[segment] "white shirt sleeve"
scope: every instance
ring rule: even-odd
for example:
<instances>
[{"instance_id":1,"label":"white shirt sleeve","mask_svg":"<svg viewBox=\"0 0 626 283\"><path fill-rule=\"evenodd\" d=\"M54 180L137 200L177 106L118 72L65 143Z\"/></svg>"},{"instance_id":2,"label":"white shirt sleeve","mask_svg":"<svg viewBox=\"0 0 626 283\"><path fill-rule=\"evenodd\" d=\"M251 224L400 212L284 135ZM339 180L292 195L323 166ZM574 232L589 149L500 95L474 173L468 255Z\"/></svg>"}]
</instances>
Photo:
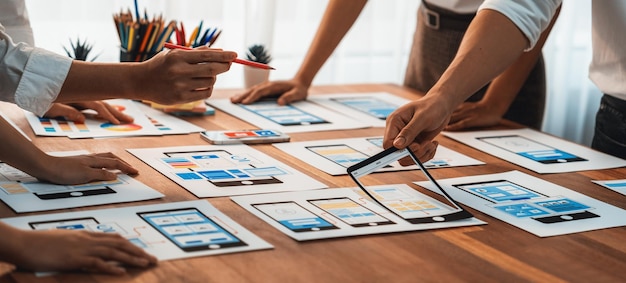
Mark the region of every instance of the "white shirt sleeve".
<instances>
[{"instance_id":1,"label":"white shirt sleeve","mask_svg":"<svg viewBox=\"0 0 626 283\"><path fill-rule=\"evenodd\" d=\"M522 32L529 41L529 45L526 50L527 51L533 48L536 44L541 34L548 26L557 9L561 4L563 0L541 0L537 1L531 0L486 0L479 8L479 10L486 9L494 10L502 14L512 21Z\"/></svg>"},{"instance_id":2,"label":"white shirt sleeve","mask_svg":"<svg viewBox=\"0 0 626 283\"><path fill-rule=\"evenodd\" d=\"M68 73L72 62L71 58L64 56L42 49L31 47L24 43L15 44L5 32L3 27L0 23L0 100L17 104L20 107L41 116L46 112L57 97Z\"/></svg>"}]
</instances>

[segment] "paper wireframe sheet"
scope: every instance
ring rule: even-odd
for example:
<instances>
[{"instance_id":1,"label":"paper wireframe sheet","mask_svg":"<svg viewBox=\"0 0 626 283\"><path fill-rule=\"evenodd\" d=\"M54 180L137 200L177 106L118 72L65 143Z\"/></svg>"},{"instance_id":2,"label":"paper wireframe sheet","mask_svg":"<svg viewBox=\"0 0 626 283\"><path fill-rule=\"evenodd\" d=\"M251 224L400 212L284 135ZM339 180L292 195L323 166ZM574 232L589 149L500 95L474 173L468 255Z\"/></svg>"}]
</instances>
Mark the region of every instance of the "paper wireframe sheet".
<instances>
[{"instance_id":1,"label":"paper wireframe sheet","mask_svg":"<svg viewBox=\"0 0 626 283\"><path fill-rule=\"evenodd\" d=\"M592 180L592 182L609 189L614 191L623 195L626 195L626 179L622 179L618 180Z\"/></svg>"},{"instance_id":2,"label":"paper wireframe sheet","mask_svg":"<svg viewBox=\"0 0 626 283\"><path fill-rule=\"evenodd\" d=\"M122 124L116 125L100 119L95 118L94 114L87 114L88 116L84 123L76 123L60 118L45 118L39 117L28 111L23 112L36 135L45 136L66 136L70 138L87 138L110 137L136 136L147 135L160 135L162 134L145 115L144 113L137 108L135 103L131 100L121 99L114 99L105 101L121 112L134 118L133 123Z\"/></svg>"},{"instance_id":3,"label":"paper wireframe sheet","mask_svg":"<svg viewBox=\"0 0 626 283\"><path fill-rule=\"evenodd\" d=\"M76 185L58 185L39 181L35 178L3 162L0 162L0 199L18 213L81 207L97 205L138 201L160 198L164 195L127 175L119 174L117 180L94 182ZM50 154L62 156L85 154L85 151L74 151L70 152L56 152Z\"/></svg>"},{"instance_id":4,"label":"paper wireframe sheet","mask_svg":"<svg viewBox=\"0 0 626 283\"><path fill-rule=\"evenodd\" d=\"M94 210L5 218L1 220L5 223L21 229L30 230L68 229L110 233L117 233L161 260L168 260L267 249L273 248L272 246L237 223L211 205L208 201L202 200L189 201Z\"/></svg>"},{"instance_id":5,"label":"paper wireframe sheet","mask_svg":"<svg viewBox=\"0 0 626 283\"><path fill-rule=\"evenodd\" d=\"M323 140L295 142L276 144L272 145L299 159L331 175L343 175L347 174L346 168L363 160L383 150L382 144L383 138L378 136L373 137ZM434 158L423 164L428 168L454 167L461 166L480 165L485 163L439 145ZM402 166L398 163L394 162L387 167L380 170L382 172L392 171L411 170L418 169L417 165L407 166Z\"/></svg>"},{"instance_id":6,"label":"paper wireframe sheet","mask_svg":"<svg viewBox=\"0 0 626 283\"><path fill-rule=\"evenodd\" d=\"M336 112L366 123L373 127L385 127L386 117L399 107L411 101L410 100L385 92L374 92L372 93L342 93L319 95L312 95L307 98L310 101L330 109Z\"/></svg>"},{"instance_id":7,"label":"paper wireframe sheet","mask_svg":"<svg viewBox=\"0 0 626 283\"><path fill-rule=\"evenodd\" d=\"M539 173L554 173L604 169L626 166L626 160L596 151L590 148L536 131L527 129L486 131L456 132L443 132L444 135L487 153Z\"/></svg>"},{"instance_id":8,"label":"paper wireframe sheet","mask_svg":"<svg viewBox=\"0 0 626 283\"><path fill-rule=\"evenodd\" d=\"M93 138L154 135L185 134L203 131L204 129L178 118L135 101L122 99L115 99L105 101L122 112L134 118L133 123L122 124L116 125L100 119L96 118L94 114L86 113L88 119L83 123L77 123L60 118L45 118L39 117L28 111L23 111L26 117L35 134L41 136L66 136L70 138Z\"/></svg>"},{"instance_id":9,"label":"paper wireframe sheet","mask_svg":"<svg viewBox=\"0 0 626 283\"><path fill-rule=\"evenodd\" d=\"M231 103L229 99L207 99L206 102L212 106L258 127L262 129L275 129L287 133L353 129L370 127L370 125L308 101L299 101L288 105L280 106L275 101L265 100L259 101L255 103L247 105Z\"/></svg>"},{"instance_id":10,"label":"paper wireframe sheet","mask_svg":"<svg viewBox=\"0 0 626 283\"><path fill-rule=\"evenodd\" d=\"M263 193L283 191L321 189L327 186L275 159L247 145L204 145L200 146L191 146L126 149L132 154L198 197L213 197Z\"/></svg>"},{"instance_id":11,"label":"paper wireframe sheet","mask_svg":"<svg viewBox=\"0 0 626 283\"><path fill-rule=\"evenodd\" d=\"M187 134L191 133L204 131L205 129L188 122L182 119L176 117L157 109L151 107L140 102L134 102L139 109L143 112L160 133L164 135L177 134Z\"/></svg>"},{"instance_id":12,"label":"paper wireframe sheet","mask_svg":"<svg viewBox=\"0 0 626 283\"><path fill-rule=\"evenodd\" d=\"M622 226L626 225L626 211L620 208L608 204L566 188L518 171L510 171L503 173L444 179L438 179L439 184L456 200L482 212L540 237L554 236ZM421 186L432 189L432 185L428 182L416 182Z\"/></svg>"},{"instance_id":13,"label":"paper wireframe sheet","mask_svg":"<svg viewBox=\"0 0 626 283\"><path fill-rule=\"evenodd\" d=\"M467 226L485 224L485 222L472 218L457 221L423 224L412 224L399 217L371 201L357 188L337 188L332 189L298 192L277 193L231 197L232 200L250 212L285 234L298 241L303 241L330 238L376 234ZM380 186L388 190L394 189L394 195L399 201L412 202L416 199L422 199L423 195L404 184Z\"/></svg>"}]
</instances>

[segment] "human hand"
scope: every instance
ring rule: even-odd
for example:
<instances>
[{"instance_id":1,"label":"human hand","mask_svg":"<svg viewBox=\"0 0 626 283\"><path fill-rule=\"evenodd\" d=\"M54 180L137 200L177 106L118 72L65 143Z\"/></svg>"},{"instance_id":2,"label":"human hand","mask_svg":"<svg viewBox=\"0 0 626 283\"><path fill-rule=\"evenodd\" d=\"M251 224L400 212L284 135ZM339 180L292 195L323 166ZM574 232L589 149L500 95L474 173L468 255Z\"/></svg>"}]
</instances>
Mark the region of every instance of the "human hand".
<instances>
[{"instance_id":1,"label":"human hand","mask_svg":"<svg viewBox=\"0 0 626 283\"><path fill-rule=\"evenodd\" d=\"M97 154L57 157L55 156L45 155L42 161L40 170L33 170L29 173L40 180L60 184L81 184L93 181L108 180L116 180L117 174L108 170L118 170L124 173L132 175L139 172L127 163L120 159L112 153L99 153ZM41 172L41 174L36 173Z\"/></svg>"},{"instance_id":2,"label":"human hand","mask_svg":"<svg viewBox=\"0 0 626 283\"><path fill-rule=\"evenodd\" d=\"M127 272L124 266L145 267L156 264L158 260L133 244L118 234L58 229L59 230L33 231L19 230L19 236L15 240L17 244L12 246L13 250L10 261L20 268L35 271L56 271L79 270L94 272L100 272L119 275Z\"/></svg>"},{"instance_id":3,"label":"human hand","mask_svg":"<svg viewBox=\"0 0 626 283\"><path fill-rule=\"evenodd\" d=\"M280 105L285 105L297 101L306 99L309 87L304 85L298 81L292 79L292 80L269 82L265 82L254 86L246 90L244 93L231 97L231 103L238 103L249 104L269 96L279 96L276 102Z\"/></svg>"},{"instance_id":4,"label":"human hand","mask_svg":"<svg viewBox=\"0 0 626 283\"><path fill-rule=\"evenodd\" d=\"M448 124L444 129L448 131L456 131L466 129L468 128L492 126L498 124L502 119L502 115L494 110L481 100L477 102L466 102L460 105L453 113Z\"/></svg>"},{"instance_id":5,"label":"human hand","mask_svg":"<svg viewBox=\"0 0 626 283\"><path fill-rule=\"evenodd\" d=\"M383 142L384 149L393 146L401 149L407 147L416 154L419 159L424 162L432 158L435 154L438 143L433 140L449 122L449 112L443 105L428 97L411 102L400 107L387 117L386 126ZM399 163L406 166L413 164L411 158L402 158Z\"/></svg>"},{"instance_id":6,"label":"human hand","mask_svg":"<svg viewBox=\"0 0 626 283\"><path fill-rule=\"evenodd\" d=\"M134 118L123 113L104 101L85 101L87 102L67 103L69 104L54 103L44 116L50 118L59 117L63 117L67 120L79 123L83 123L86 117L80 110L91 109L98 113L93 117L103 119L113 124L128 123L133 122Z\"/></svg>"},{"instance_id":7,"label":"human hand","mask_svg":"<svg viewBox=\"0 0 626 283\"><path fill-rule=\"evenodd\" d=\"M159 53L151 59L138 64L142 70L138 70L137 76L140 78L135 82L134 91L140 98L167 105L182 103L206 99L211 96L217 75L228 71L232 62L237 56L236 52L225 51L202 47L189 50L166 50Z\"/></svg>"}]
</instances>

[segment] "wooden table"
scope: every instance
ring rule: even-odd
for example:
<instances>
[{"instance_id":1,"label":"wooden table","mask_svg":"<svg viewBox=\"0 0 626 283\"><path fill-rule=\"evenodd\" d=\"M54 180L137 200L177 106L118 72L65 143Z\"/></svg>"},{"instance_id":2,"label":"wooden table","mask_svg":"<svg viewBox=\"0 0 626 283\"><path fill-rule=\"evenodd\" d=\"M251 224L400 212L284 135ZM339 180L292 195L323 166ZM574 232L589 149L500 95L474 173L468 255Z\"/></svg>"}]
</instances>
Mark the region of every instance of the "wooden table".
<instances>
[{"instance_id":1,"label":"wooden table","mask_svg":"<svg viewBox=\"0 0 626 283\"><path fill-rule=\"evenodd\" d=\"M469 209L476 217L489 223L483 226L353 237L305 242L296 242L238 206L227 197L206 199L212 204L236 221L273 245L275 249L161 262L157 267L146 269L130 269L128 275L119 277L99 274L65 273L38 279L30 272L14 271L2 277L0 282L424 282L519 282L528 281L551 282L622 282L626 276L626 228L622 227L546 238L540 238L475 210ZM124 149L163 146L202 145L208 144L197 134L156 137L139 137L119 139L93 139L70 140L64 137L35 137L19 110L3 104L2 108L44 151L87 150L94 152L112 151L141 171L136 179L165 194L163 199L133 203L97 206L103 208L192 200L196 197L130 154ZM614 179L626 177L626 168L570 173L540 175L441 136L437 138L442 145L487 163L481 166L434 169L430 171L437 179L518 170L579 192L616 206L626 209L626 197L591 183L592 179ZM270 145L256 145L254 147L334 188L356 185L348 176L331 176L286 154ZM385 91L412 99L418 96L409 90L393 85L314 86L312 94ZM187 119L192 122L207 129L239 129L253 126L218 110L214 116ZM293 141L383 135L383 127L357 130L291 134ZM0 204L0 217L9 217L17 215L9 208ZM227 97L239 90L223 90L215 92L214 97ZM409 171L392 176L410 179ZM496 128L511 128L514 124L506 123ZM385 174L379 174L383 181L394 182L386 179Z\"/></svg>"}]
</instances>

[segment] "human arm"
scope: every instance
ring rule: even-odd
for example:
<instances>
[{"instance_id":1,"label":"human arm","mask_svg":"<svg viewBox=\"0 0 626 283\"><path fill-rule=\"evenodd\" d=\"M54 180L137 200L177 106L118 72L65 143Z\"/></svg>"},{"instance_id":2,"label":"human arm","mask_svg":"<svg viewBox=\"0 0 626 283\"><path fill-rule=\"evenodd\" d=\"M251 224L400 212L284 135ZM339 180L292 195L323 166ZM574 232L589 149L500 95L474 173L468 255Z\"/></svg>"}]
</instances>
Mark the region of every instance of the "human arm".
<instances>
[{"instance_id":1,"label":"human arm","mask_svg":"<svg viewBox=\"0 0 626 283\"><path fill-rule=\"evenodd\" d=\"M262 83L247 90L243 93L232 97L231 100L234 103L241 103L248 104L267 96L271 96L280 95L277 101L278 104L282 105L307 98L308 90L315 76L346 34L358 17L368 0L330 0L325 11L324 15L303 62L295 76L291 80Z\"/></svg>"},{"instance_id":2,"label":"human arm","mask_svg":"<svg viewBox=\"0 0 626 283\"><path fill-rule=\"evenodd\" d=\"M147 61L139 63L99 63L78 61L38 48L34 48L23 43L14 43L0 25L0 96L1 100L14 103L23 108L41 116L48 110L53 102L70 102L96 100L115 98L145 99L164 104L172 104L203 99L211 95L217 75L228 70L237 53L205 48L197 48L191 51L173 50L164 51Z\"/></svg>"},{"instance_id":3,"label":"human arm","mask_svg":"<svg viewBox=\"0 0 626 283\"><path fill-rule=\"evenodd\" d=\"M546 40L558 16L560 7L553 17L547 29L543 31L535 46L529 51L524 53L502 73L493 80L481 100L476 102L464 102L453 112L449 123L444 130L453 131L476 127L483 127L495 125L500 122L502 118L512 104L529 75L541 55L541 51Z\"/></svg>"},{"instance_id":4,"label":"human arm","mask_svg":"<svg viewBox=\"0 0 626 283\"><path fill-rule=\"evenodd\" d=\"M156 264L157 259L131 243L118 234L69 230L26 231L17 229L0 222L0 233L3 237L3 241L0 241L0 260L14 264L20 268L35 271L60 271L77 270L117 274L123 274L127 271L123 266L146 267Z\"/></svg>"},{"instance_id":5,"label":"human arm","mask_svg":"<svg viewBox=\"0 0 626 283\"><path fill-rule=\"evenodd\" d=\"M99 63L79 61L73 61L64 83L55 102L69 102L91 100L100 100L114 98L144 99L163 104L173 104L200 100L210 97L218 74L228 71L232 62L236 57L237 53L205 48L198 48L191 50L164 50L149 60L139 63Z\"/></svg>"},{"instance_id":6,"label":"human arm","mask_svg":"<svg viewBox=\"0 0 626 283\"><path fill-rule=\"evenodd\" d=\"M53 103L51 107L44 115L44 117L54 118L57 117L63 117L67 120L81 123L85 121L86 117L82 110L90 109L96 112L94 118L102 119L114 124L129 123L133 122L134 118L123 113L111 105L104 101L86 101L84 102L80 102L64 104L60 103Z\"/></svg>"},{"instance_id":7,"label":"human arm","mask_svg":"<svg viewBox=\"0 0 626 283\"><path fill-rule=\"evenodd\" d=\"M420 152L424 148L432 146L432 140L447 124L454 109L472 94L483 86L504 70L519 57L528 45L528 40L512 21L499 12L491 10L481 10L477 14L468 29L459 48L457 55L439 80L428 92L424 97L401 106L388 117L384 137L384 144L385 148L393 146L400 148L404 148L412 144L416 144L412 149Z\"/></svg>"},{"instance_id":8,"label":"human arm","mask_svg":"<svg viewBox=\"0 0 626 283\"><path fill-rule=\"evenodd\" d=\"M124 173L131 174L137 174L137 170L125 162L110 153L105 153L90 155L84 155L61 157L52 156L45 153L35 146L16 130L5 120L0 118L0 132L3 136L3 140L0 144L0 160L40 180L54 183L65 184L78 184L98 180L113 180L117 178L116 174L107 170L119 170Z\"/></svg>"}]
</instances>

